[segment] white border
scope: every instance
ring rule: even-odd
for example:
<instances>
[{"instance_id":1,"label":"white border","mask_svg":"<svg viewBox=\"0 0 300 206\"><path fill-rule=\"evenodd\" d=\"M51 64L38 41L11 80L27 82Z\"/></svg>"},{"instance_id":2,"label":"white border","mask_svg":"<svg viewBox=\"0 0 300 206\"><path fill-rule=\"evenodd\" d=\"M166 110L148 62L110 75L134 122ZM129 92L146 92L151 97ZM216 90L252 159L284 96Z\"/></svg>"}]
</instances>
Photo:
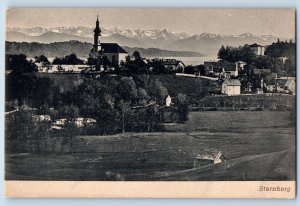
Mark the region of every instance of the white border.
<instances>
[{"instance_id":1,"label":"white border","mask_svg":"<svg viewBox=\"0 0 300 206\"><path fill-rule=\"evenodd\" d=\"M201 7L220 8L224 7L237 8L291 8L300 8L300 1L294 0L200 0L187 0L183 1L177 0L149 0L145 1L137 0L101 0L103 1L95 0L75 0L69 1L53 0L49 1L33 0L20 1L14 0L2 0L0 3L0 57L0 66L3 72L0 76L1 92L1 102L0 113L4 114L4 61L5 9L8 7ZM60 200L51 199L45 200L27 200L22 199L20 200L4 199L4 148L4 116L3 114L0 119L1 134L0 155L0 159L1 163L0 170L1 185L0 190L0 205L28 205L32 206L37 205L70 205L74 206L86 204L91 205L96 205L103 204L131 206L136 205L158 205L163 204L175 206L185 204L194 205L198 205L202 204L207 205L222 205L226 204L231 205L239 205L243 204L243 206L252 205L300 205L300 200L248 200L240 202L240 200L224 200L220 199L208 200L197 200L193 199L187 200L155 200L151 199L143 200L134 200L130 199L126 200L83 200L74 199ZM299 16L297 14L297 28L299 28L300 22ZM297 71L299 71L299 60L297 62ZM297 83L297 96L300 87ZM297 151L297 158L299 164L299 155ZM298 43L296 51L299 51L299 45ZM299 52L298 52L297 60L299 56ZM297 129L298 127L298 120L297 122ZM297 172L299 173L299 166ZM298 38L299 33L297 33Z\"/></svg>"}]
</instances>

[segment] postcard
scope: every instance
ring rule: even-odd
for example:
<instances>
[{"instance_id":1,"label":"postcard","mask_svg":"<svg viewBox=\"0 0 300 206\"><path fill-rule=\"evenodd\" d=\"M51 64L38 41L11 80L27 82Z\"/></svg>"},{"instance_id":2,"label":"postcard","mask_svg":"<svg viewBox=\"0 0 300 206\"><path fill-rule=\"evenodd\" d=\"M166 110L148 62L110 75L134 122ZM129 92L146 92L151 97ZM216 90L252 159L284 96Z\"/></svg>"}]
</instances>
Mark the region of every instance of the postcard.
<instances>
[{"instance_id":1,"label":"postcard","mask_svg":"<svg viewBox=\"0 0 300 206\"><path fill-rule=\"evenodd\" d=\"M6 14L5 74L5 192L7 197L22 198L62 198L66 197L89 198L295 198L296 173L296 40L295 9L252 9L154 8L8 8Z\"/></svg>"}]
</instances>

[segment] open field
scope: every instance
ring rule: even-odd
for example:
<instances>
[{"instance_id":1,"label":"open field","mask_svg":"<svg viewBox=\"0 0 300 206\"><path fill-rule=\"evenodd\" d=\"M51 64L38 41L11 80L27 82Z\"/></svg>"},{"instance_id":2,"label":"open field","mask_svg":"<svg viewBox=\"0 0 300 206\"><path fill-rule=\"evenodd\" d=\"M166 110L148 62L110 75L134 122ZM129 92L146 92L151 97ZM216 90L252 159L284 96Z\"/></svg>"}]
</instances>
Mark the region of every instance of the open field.
<instances>
[{"instance_id":1,"label":"open field","mask_svg":"<svg viewBox=\"0 0 300 206\"><path fill-rule=\"evenodd\" d=\"M6 154L6 179L11 180L140 180L295 180L295 130L294 119L290 117L290 112L250 112L242 111L212 112L190 112L190 119L186 124L187 132L141 133L129 133L106 136L78 136L74 145L74 154L47 154L43 155L35 154ZM193 158L195 154L204 149L221 150L229 160L224 163L193 169Z\"/></svg>"}]
</instances>

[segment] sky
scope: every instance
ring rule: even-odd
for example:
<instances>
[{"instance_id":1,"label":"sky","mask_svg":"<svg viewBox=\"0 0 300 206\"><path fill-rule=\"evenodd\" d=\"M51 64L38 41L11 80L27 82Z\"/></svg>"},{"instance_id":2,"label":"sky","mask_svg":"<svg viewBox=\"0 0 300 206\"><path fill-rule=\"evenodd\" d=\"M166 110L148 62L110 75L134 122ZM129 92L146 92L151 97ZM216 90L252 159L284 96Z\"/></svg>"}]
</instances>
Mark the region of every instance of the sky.
<instances>
[{"instance_id":1,"label":"sky","mask_svg":"<svg viewBox=\"0 0 300 206\"><path fill-rule=\"evenodd\" d=\"M97 9L81 8L64 9L60 8L13 8L7 10L6 27L22 27L26 28L37 27L42 27L46 28L63 26L72 27L83 26L94 27L97 14L99 15L100 25L107 28L136 29L167 29L176 32L185 32L189 34L199 34L203 33L224 34L236 35L244 33L251 33L257 35L271 35L284 38L295 38L295 9L200 9L182 8L184 9L172 8L168 9L162 8L101 8Z\"/></svg>"}]
</instances>

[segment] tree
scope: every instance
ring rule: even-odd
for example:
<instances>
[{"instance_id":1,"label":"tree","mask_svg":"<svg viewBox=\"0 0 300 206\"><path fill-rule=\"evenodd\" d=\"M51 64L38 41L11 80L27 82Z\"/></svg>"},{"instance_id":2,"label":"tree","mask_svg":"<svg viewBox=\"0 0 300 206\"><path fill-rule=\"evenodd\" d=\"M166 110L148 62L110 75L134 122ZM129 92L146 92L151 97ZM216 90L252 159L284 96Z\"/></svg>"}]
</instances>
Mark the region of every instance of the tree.
<instances>
[{"instance_id":1,"label":"tree","mask_svg":"<svg viewBox=\"0 0 300 206\"><path fill-rule=\"evenodd\" d=\"M56 57L53 61L52 63L55 64L67 65L71 65L84 64L83 60L79 59L75 53L71 53L73 54L67 55L64 57L60 58Z\"/></svg>"},{"instance_id":2,"label":"tree","mask_svg":"<svg viewBox=\"0 0 300 206\"><path fill-rule=\"evenodd\" d=\"M29 61L27 60L25 55L23 54L18 54L14 55L6 55L6 70L11 70L22 73L29 73L33 72L38 71L37 67L31 60Z\"/></svg>"},{"instance_id":3,"label":"tree","mask_svg":"<svg viewBox=\"0 0 300 206\"><path fill-rule=\"evenodd\" d=\"M224 45L222 45L218 52L218 58L221 59L226 59L228 54L227 52L229 52L225 49Z\"/></svg>"},{"instance_id":4,"label":"tree","mask_svg":"<svg viewBox=\"0 0 300 206\"><path fill-rule=\"evenodd\" d=\"M196 68L193 66L189 65L185 67L184 72L187 74L195 74L196 72Z\"/></svg>"},{"instance_id":5,"label":"tree","mask_svg":"<svg viewBox=\"0 0 300 206\"><path fill-rule=\"evenodd\" d=\"M133 54L134 59L135 61L139 61L142 60L140 53L138 51L134 51Z\"/></svg>"},{"instance_id":6,"label":"tree","mask_svg":"<svg viewBox=\"0 0 300 206\"><path fill-rule=\"evenodd\" d=\"M128 114L129 114L131 109L130 108L130 102L125 102L122 98L119 103L119 107L121 111L122 119L122 130L123 134L125 132L126 124L126 119L128 118Z\"/></svg>"},{"instance_id":7,"label":"tree","mask_svg":"<svg viewBox=\"0 0 300 206\"><path fill-rule=\"evenodd\" d=\"M165 99L168 94L168 90L167 89L163 84L162 82L157 79L148 86L150 86L149 90L151 88L150 92L151 96L153 96L158 104L163 105L164 105Z\"/></svg>"},{"instance_id":8,"label":"tree","mask_svg":"<svg viewBox=\"0 0 300 206\"><path fill-rule=\"evenodd\" d=\"M43 55L39 55L41 56L35 56L34 58L36 63L40 63L45 64L45 65L50 64L50 63L47 57Z\"/></svg>"},{"instance_id":9,"label":"tree","mask_svg":"<svg viewBox=\"0 0 300 206\"><path fill-rule=\"evenodd\" d=\"M63 127L63 133L64 139L63 143L66 144L68 143L69 145L69 152L72 153L74 137L79 133L78 128L76 122L76 118L79 117L79 111L78 107L72 104L71 105L67 105L63 107L61 112L66 119L66 120Z\"/></svg>"},{"instance_id":10,"label":"tree","mask_svg":"<svg viewBox=\"0 0 300 206\"><path fill-rule=\"evenodd\" d=\"M177 107L178 119L179 122L184 122L188 120L188 115L189 111L188 110L188 106L186 96L185 94L179 93L177 96L177 102L178 100L176 107Z\"/></svg>"},{"instance_id":11,"label":"tree","mask_svg":"<svg viewBox=\"0 0 300 206\"><path fill-rule=\"evenodd\" d=\"M123 99L125 101L133 101L134 104L137 99L137 90L135 82L132 77L122 77L118 86L119 90L118 89L118 94L120 97L120 99Z\"/></svg>"}]
</instances>

